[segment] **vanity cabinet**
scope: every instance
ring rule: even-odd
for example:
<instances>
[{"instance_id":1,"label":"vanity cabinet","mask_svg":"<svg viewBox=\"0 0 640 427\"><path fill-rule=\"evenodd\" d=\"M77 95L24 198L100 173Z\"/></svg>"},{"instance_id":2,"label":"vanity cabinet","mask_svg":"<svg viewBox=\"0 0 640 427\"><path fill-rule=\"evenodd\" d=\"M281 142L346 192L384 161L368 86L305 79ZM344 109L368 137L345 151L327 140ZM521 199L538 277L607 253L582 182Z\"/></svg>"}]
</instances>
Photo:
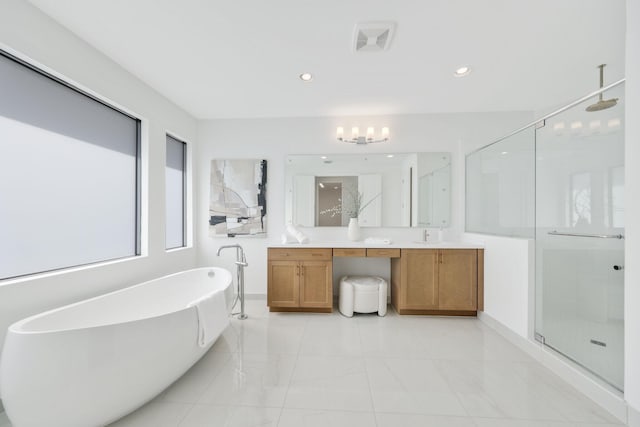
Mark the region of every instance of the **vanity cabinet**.
<instances>
[{"instance_id":1,"label":"vanity cabinet","mask_svg":"<svg viewBox=\"0 0 640 427\"><path fill-rule=\"evenodd\" d=\"M271 311L308 311L331 312L333 304L332 269L332 250L328 248L308 248L302 249L290 248L268 248L268 305Z\"/></svg>"},{"instance_id":2,"label":"vanity cabinet","mask_svg":"<svg viewBox=\"0 0 640 427\"><path fill-rule=\"evenodd\" d=\"M473 249L402 249L400 258L391 260L392 304L399 314L444 314L475 315L478 309L478 252L483 250Z\"/></svg>"}]
</instances>

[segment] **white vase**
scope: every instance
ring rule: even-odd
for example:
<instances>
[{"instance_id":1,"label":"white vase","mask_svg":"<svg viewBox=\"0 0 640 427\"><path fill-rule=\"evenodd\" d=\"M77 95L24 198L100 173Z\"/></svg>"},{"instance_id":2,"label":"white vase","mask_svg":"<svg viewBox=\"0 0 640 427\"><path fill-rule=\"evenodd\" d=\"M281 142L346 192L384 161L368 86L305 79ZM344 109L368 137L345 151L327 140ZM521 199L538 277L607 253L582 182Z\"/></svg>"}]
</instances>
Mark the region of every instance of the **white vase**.
<instances>
[{"instance_id":1,"label":"white vase","mask_svg":"<svg viewBox=\"0 0 640 427\"><path fill-rule=\"evenodd\" d=\"M351 241L356 241L360 240L360 227L358 222L358 218L350 218L349 224L348 227L348 239Z\"/></svg>"}]
</instances>

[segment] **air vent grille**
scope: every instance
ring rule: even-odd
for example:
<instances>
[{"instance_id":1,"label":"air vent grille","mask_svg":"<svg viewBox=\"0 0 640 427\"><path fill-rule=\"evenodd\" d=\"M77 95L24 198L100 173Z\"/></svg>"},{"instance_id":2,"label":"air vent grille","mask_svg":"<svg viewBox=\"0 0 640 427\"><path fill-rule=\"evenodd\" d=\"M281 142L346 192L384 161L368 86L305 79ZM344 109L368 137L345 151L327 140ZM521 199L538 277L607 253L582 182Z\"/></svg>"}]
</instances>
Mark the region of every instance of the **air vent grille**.
<instances>
[{"instance_id":1,"label":"air vent grille","mask_svg":"<svg viewBox=\"0 0 640 427\"><path fill-rule=\"evenodd\" d=\"M357 52L378 52L386 50L389 48L395 29L395 23L391 22L369 22L356 24L354 40L354 50Z\"/></svg>"}]
</instances>

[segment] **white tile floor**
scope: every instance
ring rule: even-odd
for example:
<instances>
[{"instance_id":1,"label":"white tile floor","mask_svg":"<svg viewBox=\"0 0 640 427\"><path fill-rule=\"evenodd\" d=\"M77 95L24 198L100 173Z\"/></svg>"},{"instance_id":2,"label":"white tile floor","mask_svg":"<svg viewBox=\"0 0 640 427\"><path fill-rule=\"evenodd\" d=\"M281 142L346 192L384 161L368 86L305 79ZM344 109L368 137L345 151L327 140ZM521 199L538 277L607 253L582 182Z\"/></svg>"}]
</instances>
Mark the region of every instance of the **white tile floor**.
<instances>
[{"instance_id":1,"label":"white tile floor","mask_svg":"<svg viewBox=\"0 0 640 427\"><path fill-rule=\"evenodd\" d=\"M250 300L247 304L248 320L235 320L210 351L185 375L154 400L110 427L180 427L213 426L238 427L261 426L298 427L369 427L608 427L621 425L611 416L475 318L451 318L396 315L391 309L384 319L373 315L357 315L353 318L342 317L337 311L331 314L269 313L264 300ZM11 426L0 413L0 427Z\"/></svg>"}]
</instances>

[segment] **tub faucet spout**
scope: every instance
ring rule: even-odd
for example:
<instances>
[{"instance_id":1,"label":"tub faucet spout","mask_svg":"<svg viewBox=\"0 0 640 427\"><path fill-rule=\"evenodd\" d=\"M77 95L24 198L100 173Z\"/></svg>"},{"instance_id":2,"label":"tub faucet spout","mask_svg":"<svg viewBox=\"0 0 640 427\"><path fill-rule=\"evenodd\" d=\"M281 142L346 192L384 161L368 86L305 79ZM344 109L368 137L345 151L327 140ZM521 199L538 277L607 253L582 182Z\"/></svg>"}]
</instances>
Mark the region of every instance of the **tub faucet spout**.
<instances>
[{"instance_id":1,"label":"tub faucet spout","mask_svg":"<svg viewBox=\"0 0 640 427\"><path fill-rule=\"evenodd\" d=\"M237 252L241 252L243 251L242 247L238 244L234 244L232 245L224 245L218 248L217 252L217 256L221 256L220 255L223 249L234 248L235 248Z\"/></svg>"}]
</instances>

